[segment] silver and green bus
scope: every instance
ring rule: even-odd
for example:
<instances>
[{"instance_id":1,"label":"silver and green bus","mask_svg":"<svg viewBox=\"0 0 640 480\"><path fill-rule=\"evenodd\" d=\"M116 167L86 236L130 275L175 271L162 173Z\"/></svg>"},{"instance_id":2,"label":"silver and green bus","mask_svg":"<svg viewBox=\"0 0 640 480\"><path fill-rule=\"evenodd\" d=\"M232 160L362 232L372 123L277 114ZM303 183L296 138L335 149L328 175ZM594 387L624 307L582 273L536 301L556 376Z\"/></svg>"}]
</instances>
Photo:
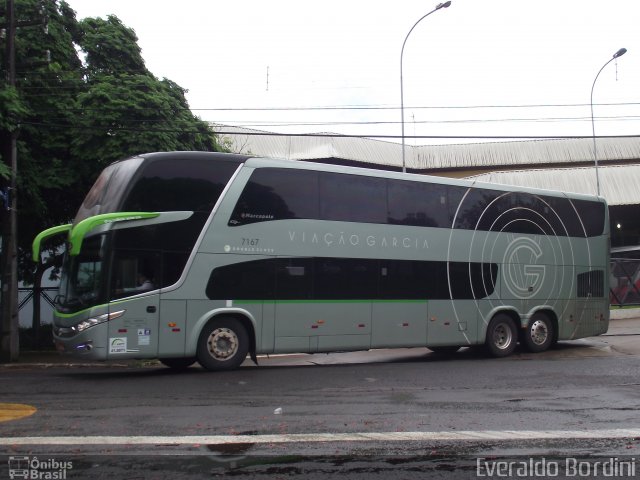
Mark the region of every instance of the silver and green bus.
<instances>
[{"instance_id":1,"label":"silver and green bus","mask_svg":"<svg viewBox=\"0 0 640 480\"><path fill-rule=\"evenodd\" d=\"M67 246L53 320L54 338L59 350L94 360L157 358L170 367L184 368L198 361L207 370L225 370L237 367L248 357L278 353L310 353L424 346L434 351L451 352L465 346L484 346L492 356L509 356L519 343L526 351L541 352L558 341L602 334L608 330L609 226L607 205L602 198L386 171L207 152L146 153L111 164L100 174L71 224L49 228L34 240L34 260L39 260L41 243L54 234L67 235Z\"/></svg>"}]
</instances>

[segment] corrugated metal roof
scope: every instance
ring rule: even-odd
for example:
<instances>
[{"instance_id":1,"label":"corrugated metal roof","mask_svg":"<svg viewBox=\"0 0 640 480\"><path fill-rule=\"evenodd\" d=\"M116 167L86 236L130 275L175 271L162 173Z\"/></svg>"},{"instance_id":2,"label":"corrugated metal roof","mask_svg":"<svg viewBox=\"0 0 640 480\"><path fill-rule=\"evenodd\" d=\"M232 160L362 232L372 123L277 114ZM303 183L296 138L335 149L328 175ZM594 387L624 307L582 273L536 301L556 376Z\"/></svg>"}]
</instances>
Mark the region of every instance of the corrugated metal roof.
<instances>
[{"instance_id":1,"label":"corrugated metal roof","mask_svg":"<svg viewBox=\"0 0 640 480\"><path fill-rule=\"evenodd\" d=\"M583 167L579 168L519 170L513 171L499 171L466 177L477 181L535 188L539 188L594 195L596 191L596 175L594 167ZM640 204L640 164L599 167L599 172L601 196L605 198L610 205L619 205Z\"/></svg>"},{"instance_id":2,"label":"corrugated metal roof","mask_svg":"<svg viewBox=\"0 0 640 480\"><path fill-rule=\"evenodd\" d=\"M593 161L593 144L590 138L577 139L566 139L481 143L469 144L406 146L406 165L408 169L425 170L491 168L579 163ZM396 167L402 167L402 144L365 138L334 136L321 137L309 136L291 136L225 125L213 125L214 130L226 132L223 136L230 141L232 150L236 152L296 160L313 160L329 158L338 158L349 161ZM598 156L601 161L640 161L640 138L623 137L619 138L599 138L597 144Z\"/></svg>"},{"instance_id":3,"label":"corrugated metal roof","mask_svg":"<svg viewBox=\"0 0 640 480\"><path fill-rule=\"evenodd\" d=\"M384 166L401 166L401 145L395 143L363 138L335 136L320 137L316 136L291 136L237 127L222 125L214 125L214 131L233 132L225 133L222 137L231 141L231 150L236 153L249 153L255 155L296 160L314 160L330 158L339 158L345 160Z\"/></svg>"}]
</instances>

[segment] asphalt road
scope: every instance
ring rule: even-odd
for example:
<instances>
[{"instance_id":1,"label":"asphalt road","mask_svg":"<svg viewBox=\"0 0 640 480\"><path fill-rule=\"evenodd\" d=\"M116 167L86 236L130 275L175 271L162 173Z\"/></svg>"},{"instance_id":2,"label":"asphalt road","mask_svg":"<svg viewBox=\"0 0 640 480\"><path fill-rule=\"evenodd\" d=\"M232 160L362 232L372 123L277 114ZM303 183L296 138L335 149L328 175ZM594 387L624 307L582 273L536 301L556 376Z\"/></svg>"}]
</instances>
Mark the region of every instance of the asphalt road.
<instances>
[{"instance_id":1,"label":"asphalt road","mask_svg":"<svg viewBox=\"0 0 640 480\"><path fill-rule=\"evenodd\" d=\"M609 479L607 465L618 478L640 475L640 321L616 320L607 336L559 344L556 349L540 354L517 353L506 359L490 359L469 348L447 358L422 349L384 350L345 354L262 357L258 367L248 362L235 372L209 373L196 366L179 373L155 364L71 365L45 361L0 367L0 479L7 478L26 457L43 479L57 472L67 478L285 478L328 478L336 474L348 478L468 478L516 476L518 466L550 475Z\"/></svg>"}]
</instances>

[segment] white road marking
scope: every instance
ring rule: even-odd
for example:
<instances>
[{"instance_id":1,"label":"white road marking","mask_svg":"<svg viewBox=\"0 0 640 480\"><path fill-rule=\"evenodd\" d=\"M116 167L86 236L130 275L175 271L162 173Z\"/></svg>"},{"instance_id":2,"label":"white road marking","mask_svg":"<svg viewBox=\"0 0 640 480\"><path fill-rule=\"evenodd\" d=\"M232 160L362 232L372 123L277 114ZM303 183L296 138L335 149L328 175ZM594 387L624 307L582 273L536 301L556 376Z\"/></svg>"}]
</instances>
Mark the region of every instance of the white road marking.
<instances>
[{"instance_id":1,"label":"white road marking","mask_svg":"<svg viewBox=\"0 0 640 480\"><path fill-rule=\"evenodd\" d=\"M503 441L561 439L567 440L576 439L611 439L640 438L640 428L633 429L580 430L510 431L468 431L446 432L377 432L341 433L239 435L150 436L46 436L0 437L0 445L6 446L27 445L151 445L238 444L242 443L261 444L351 442L382 442L395 441L402 442L425 441Z\"/></svg>"}]
</instances>

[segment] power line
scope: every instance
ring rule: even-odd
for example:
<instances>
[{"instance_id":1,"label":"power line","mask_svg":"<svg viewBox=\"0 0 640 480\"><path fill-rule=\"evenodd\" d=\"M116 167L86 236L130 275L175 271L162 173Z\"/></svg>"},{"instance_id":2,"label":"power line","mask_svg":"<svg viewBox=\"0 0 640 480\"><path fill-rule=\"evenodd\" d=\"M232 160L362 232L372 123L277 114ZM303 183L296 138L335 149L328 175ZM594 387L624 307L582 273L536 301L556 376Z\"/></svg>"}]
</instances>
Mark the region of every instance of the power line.
<instances>
[{"instance_id":1,"label":"power line","mask_svg":"<svg viewBox=\"0 0 640 480\"><path fill-rule=\"evenodd\" d=\"M340 126L397 125L401 123L400 121L356 121L351 122L345 121L305 122L286 123L271 121L262 121L220 120L215 123L228 124L237 124L243 127L277 127ZM407 122L413 124L443 125L450 124L477 123L503 123L507 122L522 123L546 123L591 121L591 117L551 117L549 118L513 118L491 119L469 119L447 120L422 120ZM599 121L636 121L640 120L640 116L602 116L593 118Z\"/></svg>"},{"instance_id":2,"label":"power line","mask_svg":"<svg viewBox=\"0 0 640 480\"><path fill-rule=\"evenodd\" d=\"M269 107L192 107L182 109L191 111L222 112L252 112L293 111L338 111L351 110L355 111L382 110L398 110L400 106L390 105L329 105L325 106L291 106ZM466 105L422 105L406 106L405 109L422 110L463 110L486 109L524 109L547 108L582 108L589 107L590 103L577 103L573 104L522 104ZM45 97L55 98L59 95L48 93L28 93L28 90L75 90L76 87L42 85L44 86L20 87L27 92L23 95L30 98ZM597 107L622 107L639 106L640 102L614 102L610 103L593 103ZM77 108L77 110L84 110L84 108ZM100 109L109 108L105 106Z\"/></svg>"},{"instance_id":3,"label":"power line","mask_svg":"<svg viewBox=\"0 0 640 480\"><path fill-rule=\"evenodd\" d=\"M320 133L284 133L255 131L211 130L214 135L235 135L258 136L289 137L343 138L367 138L402 139L402 135L370 134L356 134ZM202 133L202 131L185 129L158 128L150 129L107 125L101 126L73 126L66 124L60 124L41 122L23 122L23 124L49 128L72 129L84 131L110 131L114 133L121 132L147 132L172 133ZM571 135L456 135L404 135L405 139L482 139L486 140L495 139L514 139L537 140L562 139L591 139L593 136ZM597 138L640 138L640 134L633 135L602 135Z\"/></svg>"},{"instance_id":4,"label":"power line","mask_svg":"<svg viewBox=\"0 0 640 480\"><path fill-rule=\"evenodd\" d=\"M359 126L390 126L397 125L401 122L396 120L388 121L305 121L293 122L250 120L235 120L215 120L216 124L234 125L245 128L260 127L308 127ZM418 120L410 123L422 125L440 125L472 123L543 123L580 122L591 121L591 117L538 117L534 118L495 118L436 120ZM117 124L121 125L150 124L161 124L167 121L167 117L145 118L123 117L117 119ZM640 116L629 115L627 116L600 116L594 117L597 121L620 122L640 121ZM63 118L47 118L54 122L67 121Z\"/></svg>"},{"instance_id":5,"label":"power line","mask_svg":"<svg viewBox=\"0 0 640 480\"><path fill-rule=\"evenodd\" d=\"M486 140L497 139L546 140L592 139L592 136L572 135L567 136L557 135L405 135L404 139L473 139ZM226 131L222 130L213 132L217 135L235 135L258 136L291 137L343 138L370 138L393 139L401 139L403 135L355 134L315 133L285 133L263 132L256 131L250 132ZM640 134L632 135L606 135L598 136L597 139L612 138L640 138Z\"/></svg>"},{"instance_id":6,"label":"power line","mask_svg":"<svg viewBox=\"0 0 640 480\"><path fill-rule=\"evenodd\" d=\"M286 111L345 110L398 110L400 106L368 106L329 106L295 107L229 107L207 108L191 108L192 111ZM569 108L590 107L589 103L584 104L527 104L505 105L471 105L465 106L461 105L437 106L406 106L405 109L431 109L436 110L441 109L445 110L450 109L495 109L534 108ZM640 105L640 102L621 102L617 103L594 103L593 106L633 106Z\"/></svg>"}]
</instances>

